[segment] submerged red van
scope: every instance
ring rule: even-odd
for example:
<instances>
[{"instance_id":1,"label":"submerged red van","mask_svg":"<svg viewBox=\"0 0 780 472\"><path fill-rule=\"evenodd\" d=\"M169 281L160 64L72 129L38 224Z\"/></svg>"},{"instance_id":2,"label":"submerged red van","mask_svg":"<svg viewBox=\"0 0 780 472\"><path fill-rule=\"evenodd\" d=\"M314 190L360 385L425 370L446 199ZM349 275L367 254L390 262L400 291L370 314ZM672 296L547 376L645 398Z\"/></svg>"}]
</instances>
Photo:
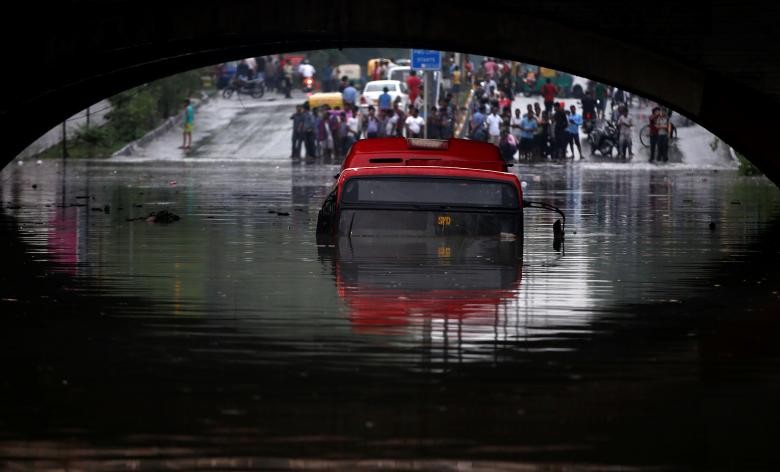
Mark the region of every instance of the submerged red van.
<instances>
[{"instance_id":1,"label":"submerged red van","mask_svg":"<svg viewBox=\"0 0 780 472\"><path fill-rule=\"evenodd\" d=\"M394 137L392 138L365 139L354 142L342 165L342 169L361 167L396 166L422 166L459 167L507 172L507 163L503 160L497 147L488 143L477 141L452 138L446 140L406 138Z\"/></svg>"},{"instance_id":2,"label":"submerged red van","mask_svg":"<svg viewBox=\"0 0 780 472\"><path fill-rule=\"evenodd\" d=\"M545 203L524 201L521 184L515 175L507 172L507 165L501 157L498 148L488 143L459 139L437 140L393 138L364 139L354 143L344 162L336 184L325 200L318 216L317 237L318 244L330 244L338 237L375 236L389 237L450 236L484 236L523 241L523 207L541 208L558 212L564 218L554 226L554 248L558 248L563 240L565 217L562 211Z\"/></svg>"},{"instance_id":3,"label":"submerged red van","mask_svg":"<svg viewBox=\"0 0 780 472\"><path fill-rule=\"evenodd\" d=\"M521 238L523 229L523 204L521 183L513 174L488 170L451 167L416 166L383 166L379 167L347 168L340 173L337 184L325 200L318 217L317 234L321 238L368 236L493 236L508 239Z\"/></svg>"}]
</instances>

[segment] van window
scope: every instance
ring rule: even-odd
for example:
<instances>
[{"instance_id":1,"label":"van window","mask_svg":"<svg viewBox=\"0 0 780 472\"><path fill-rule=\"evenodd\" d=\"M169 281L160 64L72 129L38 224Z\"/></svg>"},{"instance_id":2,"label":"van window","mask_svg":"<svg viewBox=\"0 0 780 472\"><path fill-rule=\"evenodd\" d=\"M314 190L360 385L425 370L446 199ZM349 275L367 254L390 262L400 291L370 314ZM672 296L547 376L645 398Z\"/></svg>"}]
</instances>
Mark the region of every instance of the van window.
<instances>
[{"instance_id":1,"label":"van window","mask_svg":"<svg viewBox=\"0 0 780 472\"><path fill-rule=\"evenodd\" d=\"M346 204L353 203L361 204L372 203L457 206L470 207L496 207L508 209L519 209L517 192L514 186L508 183L498 181L444 178L425 178L383 177L381 178L353 178L345 183L342 201Z\"/></svg>"}]
</instances>

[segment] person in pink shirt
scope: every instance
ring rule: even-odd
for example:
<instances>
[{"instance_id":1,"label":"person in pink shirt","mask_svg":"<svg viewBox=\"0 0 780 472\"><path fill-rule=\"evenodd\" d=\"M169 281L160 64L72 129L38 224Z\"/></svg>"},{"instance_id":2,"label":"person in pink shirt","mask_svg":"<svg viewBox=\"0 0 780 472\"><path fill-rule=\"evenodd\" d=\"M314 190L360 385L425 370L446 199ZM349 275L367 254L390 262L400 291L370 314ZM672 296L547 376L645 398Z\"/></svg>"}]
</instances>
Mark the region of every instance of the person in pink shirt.
<instances>
[{"instance_id":1,"label":"person in pink shirt","mask_svg":"<svg viewBox=\"0 0 780 472\"><path fill-rule=\"evenodd\" d=\"M489 58L485 63L484 65L486 73L488 79L492 79L495 76L497 65L492 58Z\"/></svg>"}]
</instances>

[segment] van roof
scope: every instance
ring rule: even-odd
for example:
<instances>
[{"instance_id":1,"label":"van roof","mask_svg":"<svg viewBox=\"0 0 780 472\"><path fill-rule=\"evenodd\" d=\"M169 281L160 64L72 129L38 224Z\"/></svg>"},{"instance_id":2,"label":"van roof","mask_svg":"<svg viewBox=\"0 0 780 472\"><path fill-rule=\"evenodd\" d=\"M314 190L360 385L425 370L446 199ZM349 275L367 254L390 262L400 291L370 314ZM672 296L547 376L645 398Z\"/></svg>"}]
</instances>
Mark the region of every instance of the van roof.
<instances>
[{"instance_id":1,"label":"van roof","mask_svg":"<svg viewBox=\"0 0 780 472\"><path fill-rule=\"evenodd\" d=\"M342 169L362 167L403 166L439 166L489 170L503 172L507 172L507 166L501 156L497 147L491 144L478 141L453 138L446 140L420 139L409 139L398 137L360 140L353 144L342 165Z\"/></svg>"}]
</instances>

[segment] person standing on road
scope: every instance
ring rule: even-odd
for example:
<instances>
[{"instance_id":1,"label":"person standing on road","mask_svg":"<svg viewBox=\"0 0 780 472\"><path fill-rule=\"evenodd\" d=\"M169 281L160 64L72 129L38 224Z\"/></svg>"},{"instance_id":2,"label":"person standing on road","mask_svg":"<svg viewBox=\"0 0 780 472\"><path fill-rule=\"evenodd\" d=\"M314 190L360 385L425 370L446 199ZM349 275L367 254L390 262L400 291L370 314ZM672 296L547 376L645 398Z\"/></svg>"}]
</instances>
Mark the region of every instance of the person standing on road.
<instances>
[{"instance_id":1,"label":"person standing on road","mask_svg":"<svg viewBox=\"0 0 780 472\"><path fill-rule=\"evenodd\" d=\"M365 130L366 138L372 139L373 138L377 138L379 135L380 123L376 115L376 111L372 104L368 109L368 115L364 124L365 126Z\"/></svg>"},{"instance_id":2,"label":"person standing on road","mask_svg":"<svg viewBox=\"0 0 780 472\"><path fill-rule=\"evenodd\" d=\"M596 116L596 102L591 91L587 91L581 100L581 104L583 113L583 121L588 124L585 128L585 132L589 133L592 123Z\"/></svg>"},{"instance_id":3,"label":"person standing on road","mask_svg":"<svg viewBox=\"0 0 780 472\"><path fill-rule=\"evenodd\" d=\"M425 125L425 121L422 117L418 116L418 111L416 108L412 108L411 112L411 116L407 117L405 122L407 134L407 138L420 138L422 135L423 129Z\"/></svg>"},{"instance_id":4,"label":"person standing on road","mask_svg":"<svg viewBox=\"0 0 780 472\"><path fill-rule=\"evenodd\" d=\"M403 137L405 127L406 115L401 108L401 101L400 97L396 97L393 106L393 111L396 118L397 116L396 124L396 128L393 136Z\"/></svg>"},{"instance_id":5,"label":"person standing on road","mask_svg":"<svg viewBox=\"0 0 780 472\"><path fill-rule=\"evenodd\" d=\"M656 124L657 120L660 115L660 107L655 106L652 110L649 118L649 122L648 126L649 130L650 150L650 157L649 162L655 162L657 146L658 136L658 129Z\"/></svg>"},{"instance_id":6,"label":"person standing on road","mask_svg":"<svg viewBox=\"0 0 780 472\"><path fill-rule=\"evenodd\" d=\"M385 123L384 136L387 137L395 137L397 134L397 129L399 117L395 112L395 109L391 109L386 112L387 119Z\"/></svg>"},{"instance_id":7,"label":"person standing on road","mask_svg":"<svg viewBox=\"0 0 780 472\"><path fill-rule=\"evenodd\" d=\"M455 65L452 72L452 77L451 81L452 83L452 87L450 91L453 95L459 94L461 86L462 75L459 66Z\"/></svg>"},{"instance_id":8,"label":"person standing on road","mask_svg":"<svg viewBox=\"0 0 780 472\"><path fill-rule=\"evenodd\" d=\"M538 125L537 132L535 136L536 144L540 158L551 158L552 137L550 119L546 111L542 111L540 116L537 121Z\"/></svg>"},{"instance_id":9,"label":"person standing on road","mask_svg":"<svg viewBox=\"0 0 780 472\"><path fill-rule=\"evenodd\" d=\"M296 106L296 112L289 118L293 121L292 144L291 158L296 159L300 158L301 145L303 144L304 131L303 130L303 124L304 114L302 105Z\"/></svg>"},{"instance_id":10,"label":"person standing on road","mask_svg":"<svg viewBox=\"0 0 780 472\"><path fill-rule=\"evenodd\" d=\"M511 132L515 138L517 143L520 143L521 124L522 120L522 114L521 109L517 108L519 109L515 109L515 113L510 120L510 124L509 128Z\"/></svg>"},{"instance_id":11,"label":"person standing on road","mask_svg":"<svg viewBox=\"0 0 780 472\"><path fill-rule=\"evenodd\" d=\"M553 116L553 130L554 136L553 159L565 159L567 141L567 134L566 130L568 126L568 118L561 103L555 103L555 112Z\"/></svg>"},{"instance_id":12,"label":"person standing on road","mask_svg":"<svg viewBox=\"0 0 780 472\"><path fill-rule=\"evenodd\" d=\"M336 157L340 158L344 157L351 144L349 141L349 128L347 120L347 115L343 110L338 113L339 128L338 126L338 140L334 144Z\"/></svg>"},{"instance_id":13,"label":"person standing on road","mask_svg":"<svg viewBox=\"0 0 780 472\"><path fill-rule=\"evenodd\" d=\"M360 123L356 112L349 115L346 119L347 133L345 142L344 147L344 154L346 155L352 145L355 142L360 139Z\"/></svg>"},{"instance_id":14,"label":"person standing on road","mask_svg":"<svg viewBox=\"0 0 780 472\"><path fill-rule=\"evenodd\" d=\"M307 158L312 158L316 157L315 131L316 125L316 118L311 111L307 101L303 106L304 110L303 121L303 136L305 149Z\"/></svg>"},{"instance_id":15,"label":"person standing on road","mask_svg":"<svg viewBox=\"0 0 780 472\"><path fill-rule=\"evenodd\" d=\"M657 133L658 161L664 163L668 162L668 151L669 137L671 134L671 123L664 109L661 109L656 120Z\"/></svg>"},{"instance_id":16,"label":"person standing on road","mask_svg":"<svg viewBox=\"0 0 780 472\"><path fill-rule=\"evenodd\" d=\"M328 111L323 106L317 114L316 130L318 157L329 158L332 147L331 145L332 141L329 125Z\"/></svg>"},{"instance_id":17,"label":"person standing on road","mask_svg":"<svg viewBox=\"0 0 780 472\"><path fill-rule=\"evenodd\" d=\"M293 71L293 67L290 60L288 58L283 66L282 75L282 85L285 96L285 98L291 98L292 79Z\"/></svg>"},{"instance_id":18,"label":"person standing on road","mask_svg":"<svg viewBox=\"0 0 780 472\"><path fill-rule=\"evenodd\" d=\"M407 85L408 89L408 97L410 105L415 104L420 92L421 80L417 75L417 73L415 70L411 70L409 75L406 80Z\"/></svg>"},{"instance_id":19,"label":"person standing on road","mask_svg":"<svg viewBox=\"0 0 780 472\"><path fill-rule=\"evenodd\" d=\"M502 129L501 132L499 144L499 149L501 154L504 161L511 164L514 160L514 155L517 151L517 143L513 135L509 133L508 129Z\"/></svg>"},{"instance_id":20,"label":"person standing on road","mask_svg":"<svg viewBox=\"0 0 780 472\"><path fill-rule=\"evenodd\" d=\"M342 112L339 107L335 107L335 109L328 114L328 123L330 132L331 144L331 149L333 157L339 157L342 146L342 138L341 129L342 123L340 117Z\"/></svg>"},{"instance_id":21,"label":"person standing on road","mask_svg":"<svg viewBox=\"0 0 780 472\"><path fill-rule=\"evenodd\" d=\"M523 118L520 124L520 134L521 138L520 143L520 157L530 158L532 154L534 146L534 140L535 132L538 126L538 123L532 111L529 111Z\"/></svg>"},{"instance_id":22,"label":"person standing on road","mask_svg":"<svg viewBox=\"0 0 780 472\"><path fill-rule=\"evenodd\" d=\"M551 79L547 78L545 83L542 87L541 91L544 101L545 110L549 114L553 108L555 99L558 93L558 89L555 85L551 83Z\"/></svg>"},{"instance_id":23,"label":"person standing on road","mask_svg":"<svg viewBox=\"0 0 780 472\"><path fill-rule=\"evenodd\" d=\"M354 86L354 81L349 81L348 86L343 90L342 95L342 99L346 108L346 105L353 107L356 105L357 94L357 90Z\"/></svg>"},{"instance_id":24,"label":"person standing on road","mask_svg":"<svg viewBox=\"0 0 780 472\"><path fill-rule=\"evenodd\" d=\"M383 87L383 92L378 98L379 113L381 114L386 113L392 109L392 97L389 93L388 87Z\"/></svg>"},{"instance_id":25,"label":"person standing on road","mask_svg":"<svg viewBox=\"0 0 780 472\"><path fill-rule=\"evenodd\" d=\"M487 137L484 129L485 125L485 117L484 113L485 109L484 106L480 105L476 112L472 116L470 122L470 129L469 133L470 139L480 141L485 141Z\"/></svg>"},{"instance_id":26,"label":"person standing on road","mask_svg":"<svg viewBox=\"0 0 780 472\"><path fill-rule=\"evenodd\" d=\"M488 130L488 143L496 145L494 146L499 146L500 140L500 127L503 121L501 117L497 113L497 107L492 107L490 115L486 118L486 122Z\"/></svg>"},{"instance_id":27,"label":"person standing on road","mask_svg":"<svg viewBox=\"0 0 780 472\"><path fill-rule=\"evenodd\" d=\"M577 114L575 105L570 105L570 114L568 117L567 138L568 145L571 147L572 159L574 159L575 155L574 149L575 143L579 155L579 159L582 159L582 154L579 136L579 129L583 121L582 115Z\"/></svg>"},{"instance_id":28,"label":"person standing on road","mask_svg":"<svg viewBox=\"0 0 780 472\"><path fill-rule=\"evenodd\" d=\"M441 139L441 118L437 106L432 106L428 115L426 125L428 130L427 137L430 139Z\"/></svg>"},{"instance_id":29,"label":"person standing on road","mask_svg":"<svg viewBox=\"0 0 780 472\"><path fill-rule=\"evenodd\" d=\"M618 119L617 124L619 131L618 156L623 159L625 159L629 156L633 156L631 135L632 133L633 123L632 119L628 116L628 111L627 106L624 104L620 106L620 116Z\"/></svg>"},{"instance_id":30,"label":"person standing on road","mask_svg":"<svg viewBox=\"0 0 780 472\"><path fill-rule=\"evenodd\" d=\"M605 85L601 83L597 83L594 88L594 97L596 101L597 107L599 114L599 118L604 118L604 112L606 108L607 94L607 89Z\"/></svg>"},{"instance_id":31,"label":"person standing on road","mask_svg":"<svg viewBox=\"0 0 780 472\"><path fill-rule=\"evenodd\" d=\"M194 109L191 103L190 99L185 99L183 103L185 104L183 133L182 140L183 138L182 145L178 148L187 150L191 148L192 142L192 133L194 125Z\"/></svg>"}]
</instances>

